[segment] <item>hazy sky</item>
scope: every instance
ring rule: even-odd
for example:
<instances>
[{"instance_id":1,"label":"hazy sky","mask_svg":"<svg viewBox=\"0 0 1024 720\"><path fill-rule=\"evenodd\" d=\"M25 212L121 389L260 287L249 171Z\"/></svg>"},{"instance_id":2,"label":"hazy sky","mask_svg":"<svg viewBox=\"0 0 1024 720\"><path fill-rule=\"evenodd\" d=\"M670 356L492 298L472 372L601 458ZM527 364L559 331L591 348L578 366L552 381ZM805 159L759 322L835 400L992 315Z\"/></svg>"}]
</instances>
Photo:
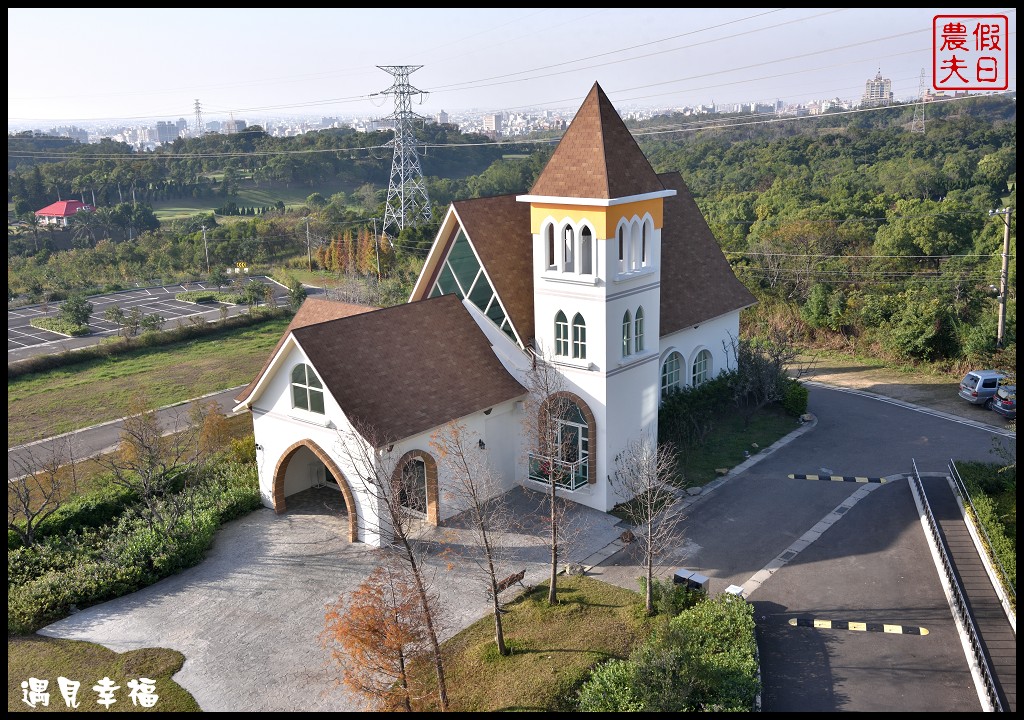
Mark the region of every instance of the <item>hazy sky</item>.
<instances>
[{"instance_id":1,"label":"hazy sky","mask_svg":"<svg viewBox=\"0 0 1024 720\"><path fill-rule=\"evenodd\" d=\"M896 98L916 96L922 69L930 82L934 15L1001 14L1009 16L1009 84L1016 88L1016 14L1014 8L840 9L785 9L529 8L479 9L135 8L120 9L8 8L8 126L69 124L118 119L140 123L193 118L197 98L206 120L234 117L250 122L291 115L332 116L385 116L394 111L394 98L384 95L394 78L376 66L421 65L408 79L420 91L412 110L422 115L469 110L576 109L596 80L620 111L634 105L662 107L757 100L799 102L828 98L860 99L866 81L878 72L891 79Z\"/></svg>"}]
</instances>

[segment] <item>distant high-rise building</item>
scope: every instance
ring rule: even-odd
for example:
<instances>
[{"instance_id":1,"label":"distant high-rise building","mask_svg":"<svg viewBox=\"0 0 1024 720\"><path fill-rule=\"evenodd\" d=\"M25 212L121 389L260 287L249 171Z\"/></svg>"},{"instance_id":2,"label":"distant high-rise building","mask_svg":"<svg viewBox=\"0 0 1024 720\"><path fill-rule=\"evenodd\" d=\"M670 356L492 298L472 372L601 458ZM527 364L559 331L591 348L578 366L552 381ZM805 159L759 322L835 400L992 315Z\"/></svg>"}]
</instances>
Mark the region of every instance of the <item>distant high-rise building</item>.
<instances>
[{"instance_id":1,"label":"distant high-rise building","mask_svg":"<svg viewBox=\"0 0 1024 720\"><path fill-rule=\"evenodd\" d=\"M500 135L502 131L503 117L502 113L497 113L493 114L484 115L483 122L485 131L495 136Z\"/></svg>"},{"instance_id":2,"label":"distant high-rise building","mask_svg":"<svg viewBox=\"0 0 1024 720\"><path fill-rule=\"evenodd\" d=\"M870 107L887 105L891 104L893 98L893 94L891 86L891 79L882 77L879 69L874 79L869 79L866 83L864 92L861 103L862 106Z\"/></svg>"},{"instance_id":3,"label":"distant high-rise building","mask_svg":"<svg viewBox=\"0 0 1024 720\"><path fill-rule=\"evenodd\" d=\"M155 135L156 142L161 144L173 142L178 136L178 127L174 122L158 121L157 123Z\"/></svg>"},{"instance_id":4,"label":"distant high-rise building","mask_svg":"<svg viewBox=\"0 0 1024 720\"><path fill-rule=\"evenodd\" d=\"M436 120L438 124L448 124L449 120L449 116L443 109L436 115Z\"/></svg>"}]
</instances>

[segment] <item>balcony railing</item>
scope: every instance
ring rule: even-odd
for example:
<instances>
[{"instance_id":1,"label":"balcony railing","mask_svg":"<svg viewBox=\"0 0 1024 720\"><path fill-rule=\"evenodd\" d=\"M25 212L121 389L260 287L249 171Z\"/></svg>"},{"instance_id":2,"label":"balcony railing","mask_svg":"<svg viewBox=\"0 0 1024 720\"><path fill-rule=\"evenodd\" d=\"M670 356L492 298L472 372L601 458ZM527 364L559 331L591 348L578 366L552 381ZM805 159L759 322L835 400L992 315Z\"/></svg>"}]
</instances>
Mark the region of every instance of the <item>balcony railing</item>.
<instances>
[{"instance_id":1,"label":"balcony railing","mask_svg":"<svg viewBox=\"0 0 1024 720\"><path fill-rule=\"evenodd\" d=\"M530 453L529 458L529 478L546 484L550 482L553 476L556 487L571 491L575 491L586 485L589 479L589 471L588 458L584 457L577 461L570 462Z\"/></svg>"}]
</instances>

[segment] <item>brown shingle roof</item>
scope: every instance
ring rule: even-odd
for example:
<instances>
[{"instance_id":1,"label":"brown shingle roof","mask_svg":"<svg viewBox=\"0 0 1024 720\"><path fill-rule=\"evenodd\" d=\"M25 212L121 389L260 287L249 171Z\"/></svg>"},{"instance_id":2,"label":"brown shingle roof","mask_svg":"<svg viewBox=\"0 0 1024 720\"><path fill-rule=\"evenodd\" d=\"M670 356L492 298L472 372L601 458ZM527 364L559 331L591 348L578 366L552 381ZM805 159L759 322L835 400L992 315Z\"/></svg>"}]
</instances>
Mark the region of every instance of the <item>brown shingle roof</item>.
<instances>
[{"instance_id":1,"label":"brown shingle roof","mask_svg":"<svg viewBox=\"0 0 1024 720\"><path fill-rule=\"evenodd\" d=\"M480 257L484 267L516 331L524 343L529 344L534 335L532 249L532 236L530 230L530 206L526 203L516 202L514 194L454 202L454 207L463 228Z\"/></svg>"},{"instance_id":2,"label":"brown shingle roof","mask_svg":"<svg viewBox=\"0 0 1024 720\"><path fill-rule=\"evenodd\" d=\"M663 336L756 303L754 296L736 277L680 174L676 171L659 175L664 187L677 190L676 195L664 198L665 218L662 233L662 247L660 331Z\"/></svg>"},{"instance_id":3,"label":"brown shingle roof","mask_svg":"<svg viewBox=\"0 0 1024 720\"><path fill-rule=\"evenodd\" d=\"M367 312L378 308L369 306L357 305L320 298L307 297L294 316L273 350L269 355L262 369L257 375L235 398L236 402L242 402L249 397L284 343L289 335L294 329Z\"/></svg>"},{"instance_id":4,"label":"brown shingle roof","mask_svg":"<svg viewBox=\"0 0 1024 720\"><path fill-rule=\"evenodd\" d=\"M627 197L664 190L661 182L619 115L599 85L595 83L531 190L530 195L558 197L606 199Z\"/></svg>"},{"instance_id":5,"label":"brown shingle roof","mask_svg":"<svg viewBox=\"0 0 1024 720\"><path fill-rule=\"evenodd\" d=\"M337 402L357 428L372 437L397 441L526 393L526 389L513 378L495 356L486 337L456 295L444 295L292 330L295 338Z\"/></svg>"}]
</instances>

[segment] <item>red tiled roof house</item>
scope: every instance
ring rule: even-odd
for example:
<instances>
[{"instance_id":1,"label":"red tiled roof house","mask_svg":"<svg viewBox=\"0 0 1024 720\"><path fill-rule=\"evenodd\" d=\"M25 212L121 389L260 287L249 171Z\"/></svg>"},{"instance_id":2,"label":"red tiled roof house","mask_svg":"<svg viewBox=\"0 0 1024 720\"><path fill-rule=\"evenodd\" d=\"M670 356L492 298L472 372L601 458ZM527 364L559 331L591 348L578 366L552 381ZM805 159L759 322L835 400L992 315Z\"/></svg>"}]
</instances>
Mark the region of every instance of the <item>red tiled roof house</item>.
<instances>
[{"instance_id":1,"label":"red tiled roof house","mask_svg":"<svg viewBox=\"0 0 1024 720\"><path fill-rule=\"evenodd\" d=\"M83 211L89 212L93 211L93 207L78 200L71 200L67 201L58 201L34 213L44 224L58 225L62 227L67 227L76 213Z\"/></svg>"},{"instance_id":2,"label":"red tiled roof house","mask_svg":"<svg viewBox=\"0 0 1024 720\"><path fill-rule=\"evenodd\" d=\"M559 468L559 495L605 512L623 499L612 484L616 456L641 432L656 438L660 399L675 388L704 382L728 368L728 340L739 335L739 311L755 303L752 294L737 280L679 173L656 174L599 85L594 85L529 194L456 201L449 207L408 304L375 310L307 299L261 373L237 398L238 407L252 411L264 503L283 513L289 495L307 489L328 471L346 498L350 539L381 544L379 507L360 481L367 473L352 463L354 445L415 481L407 494L408 510L437 525L462 510L445 491L451 481L430 442L436 431L450 421L462 422L506 490L518 485L546 489L552 468ZM551 431L558 444L545 448L528 437L533 404L528 391L538 362L554 370L560 409Z\"/></svg>"}]
</instances>

